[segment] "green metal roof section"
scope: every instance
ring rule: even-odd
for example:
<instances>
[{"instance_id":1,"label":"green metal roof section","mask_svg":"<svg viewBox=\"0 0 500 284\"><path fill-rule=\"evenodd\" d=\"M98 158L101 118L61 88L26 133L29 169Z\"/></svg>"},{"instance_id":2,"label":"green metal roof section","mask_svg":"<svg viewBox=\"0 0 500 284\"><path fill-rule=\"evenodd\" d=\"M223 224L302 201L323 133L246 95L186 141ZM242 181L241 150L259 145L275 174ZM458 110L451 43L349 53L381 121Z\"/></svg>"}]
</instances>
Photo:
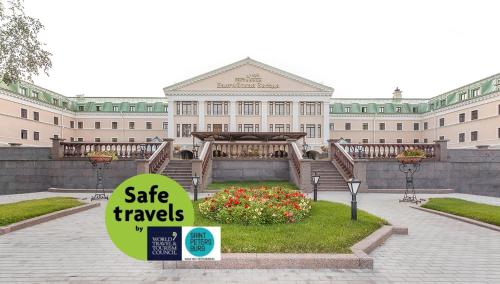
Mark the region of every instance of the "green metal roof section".
<instances>
[{"instance_id":1,"label":"green metal roof section","mask_svg":"<svg viewBox=\"0 0 500 284\"><path fill-rule=\"evenodd\" d=\"M21 91L24 88L26 97L57 108L65 109L76 112L116 112L137 113L165 113L167 104L166 98L162 97L85 97L81 96L73 97L68 97L27 82L21 82L8 85L0 82L0 88L7 90L18 95L23 95ZM118 106L118 110L114 111L112 106ZM133 111L129 106L134 106ZM83 105L83 110L79 109ZM101 108L97 110L98 105Z\"/></svg>"}]
</instances>

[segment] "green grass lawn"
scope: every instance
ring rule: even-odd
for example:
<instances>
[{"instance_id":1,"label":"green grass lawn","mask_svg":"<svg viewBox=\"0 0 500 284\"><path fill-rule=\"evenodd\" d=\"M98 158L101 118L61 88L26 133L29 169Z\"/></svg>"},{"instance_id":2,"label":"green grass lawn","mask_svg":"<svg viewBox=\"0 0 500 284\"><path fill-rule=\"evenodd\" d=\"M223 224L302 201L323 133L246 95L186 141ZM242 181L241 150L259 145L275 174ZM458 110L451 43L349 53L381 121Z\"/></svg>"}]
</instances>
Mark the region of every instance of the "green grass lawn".
<instances>
[{"instance_id":1,"label":"green grass lawn","mask_svg":"<svg viewBox=\"0 0 500 284\"><path fill-rule=\"evenodd\" d=\"M195 204L195 226L221 226L222 242L222 252L269 253L350 253L350 247L387 223L382 219L362 211L358 211L358 221L350 221L350 207L342 204L324 201L320 201L313 204L310 216L301 222L288 224L258 225L219 224L200 215L197 204Z\"/></svg>"},{"instance_id":2,"label":"green grass lawn","mask_svg":"<svg viewBox=\"0 0 500 284\"><path fill-rule=\"evenodd\" d=\"M227 182L215 182L207 186L208 191L209 190L220 190L229 187L233 186L247 188L251 186L267 186L271 187L276 186L280 186L284 188L293 189L297 190L298 188L293 184L287 181L229 181Z\"/></svg>"},{"instance_id":3,"label":"green grass lawn","mask_svg":"<svg viewBox=\"0 0 500 284\"><path fill-rule=\"evenodd\" d=\"M84 204L75 198L67 197L52 197L54 198L37 199L5 204L0 204L0 227L46 214L56 211L78 206Z\"/></svg>"},{"instance_id":4,"label":"green grass lawn","mask_svg":"<svg viewBox=\"0 0 500 284\"><path fill-rule=\"evenodd\" d=\"M428 202L422 205L422 207L444 212L472 219L491 224L498 226L500 226L500 206L491 205L473 202L455 198L430 198Z\"/></svg>"}]
</instances>

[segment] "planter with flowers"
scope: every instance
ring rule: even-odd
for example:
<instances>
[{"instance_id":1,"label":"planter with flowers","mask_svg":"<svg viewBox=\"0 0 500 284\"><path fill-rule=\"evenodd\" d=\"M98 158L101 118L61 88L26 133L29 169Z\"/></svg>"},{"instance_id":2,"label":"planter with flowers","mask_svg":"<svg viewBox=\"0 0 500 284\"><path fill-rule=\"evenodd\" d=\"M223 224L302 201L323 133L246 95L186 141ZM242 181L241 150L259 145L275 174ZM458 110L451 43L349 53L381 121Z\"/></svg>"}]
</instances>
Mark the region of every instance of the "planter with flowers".
<instances>
[{"instance_id":1,"label":"planter with flowers","mask_svg":"<svg viewBox=\"0 0 500 284\"><path fill-rule=\"evenodd\" d=\"M426 157L425 152L419 149L413 149L409 150L406 150L397 155L396 158L400 163L405 164L418 164Z\"/></svg>"},{"instance_id":2,"label":"planter with flowers","mask_svg":"<svg viewBox=\"0 0 500 284\"><path fill-rule=\"evenodd\" d=\"M116 152L112 151L93 151L86 154L86 156L92 165L93 168L96 172L96 191L95 195L91 197L91 201L102 199L108 199L108 198L104 191L103 181L104 175L103 170L108 168L110 163L114 160L118 159ZM102 192L98 192L101 188Z\"/></svg>"}]
</instances>

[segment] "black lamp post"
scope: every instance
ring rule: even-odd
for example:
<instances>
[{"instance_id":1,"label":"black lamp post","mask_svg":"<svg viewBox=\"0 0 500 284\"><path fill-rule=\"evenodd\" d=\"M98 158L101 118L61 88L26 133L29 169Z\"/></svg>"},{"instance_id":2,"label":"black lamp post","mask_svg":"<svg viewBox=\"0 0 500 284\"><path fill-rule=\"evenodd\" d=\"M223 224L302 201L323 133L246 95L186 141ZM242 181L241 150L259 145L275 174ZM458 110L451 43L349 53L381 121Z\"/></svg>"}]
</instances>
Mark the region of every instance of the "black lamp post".
<instances>
[{"instance_id":1,"label":"black lamp post","mask_svg":"<svg viewBox=\"0 0 500 284\"><path fill-rule=\"evenodd\" d=\"M314 196L313 198L316 203L317 200L317 186L319 182L320 176L316 173L318 172L314 172L312 177L312 181L314 186Z\"/></svg>"},{"instance_id":2,"label":"black lamp post","mask_svg":"<svg viewBox=\"0 0 500 284\"><path fill-rule=\"evenodd\" d=\"M357 220L357 206L356 195L358 191L361 181L353 177L354 178L349 179L347 183L348 183L349 189L351 193L352 198L351 205L351 219L353 220Z\"/></svg>"},{"instance_id":3,"label":"black lamp post","mask_svg":"<svg viewBox=\"0 0 500 284\"><path fill-rule=\"evenodd\" d=\"M309 148L309 145L305 143L304 143L302 147L303 147L303 158L307 158L307 152Z\"/></svg>"},{"instance_id":4,"label":"black lamp post","mask_svg":"<svg viewBox=\"0 0 500 284\"><path fill-rule=\"evenodd\" d=\"M197 201L198 190L199 180L200 182L200 178L195 172L194 176L190 177L192 178L192 183L194 187L194 201Z\"/></svg>"}]
</instances>

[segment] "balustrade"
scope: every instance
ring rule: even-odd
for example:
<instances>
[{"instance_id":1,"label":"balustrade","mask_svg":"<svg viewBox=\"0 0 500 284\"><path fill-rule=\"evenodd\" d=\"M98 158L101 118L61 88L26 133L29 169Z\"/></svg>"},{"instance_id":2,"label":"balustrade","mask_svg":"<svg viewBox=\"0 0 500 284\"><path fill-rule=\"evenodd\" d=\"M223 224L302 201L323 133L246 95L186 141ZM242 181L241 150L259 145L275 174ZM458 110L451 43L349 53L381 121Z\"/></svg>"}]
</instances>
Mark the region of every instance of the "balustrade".
<instances>
[{"instance_id":1,"label":"balustrade","mask_svg":"<svg viewBox=\"0 0 500 284\"><path fill-rule=\"evenodd\" d=\"M426 158L434 158L436 155L436 144L337 144L341 147L354 159L394 159L397 155L406 150L421 150L425 152Z\"/></svg>"},{"instance_id":2,"label":"balustrade","mask_svg":"<svg viewBox=\"0 0 500 284\"><path fill-rule=\"evenodd\" d=\"M162 143L150 142L143 143L129 142L122 143L120 142L80 142L61 142L61 146L63 147L63 156L66 158L85 158L87 153L95 151L114 151L119 159L148 159L159 148Z\"/></svg>"},{"instance_id":3,"label":"balustrade","mask_svg":"<svg viewBox=\"0 0 500 284\"><path fill-rule=\"evenodd\" d=\"M248 143L226 142L213 142L212 149L213 159L288 159L289 145L285 142L281 143L275 142L260 142Z\"/></svg>"}]
</instances>

